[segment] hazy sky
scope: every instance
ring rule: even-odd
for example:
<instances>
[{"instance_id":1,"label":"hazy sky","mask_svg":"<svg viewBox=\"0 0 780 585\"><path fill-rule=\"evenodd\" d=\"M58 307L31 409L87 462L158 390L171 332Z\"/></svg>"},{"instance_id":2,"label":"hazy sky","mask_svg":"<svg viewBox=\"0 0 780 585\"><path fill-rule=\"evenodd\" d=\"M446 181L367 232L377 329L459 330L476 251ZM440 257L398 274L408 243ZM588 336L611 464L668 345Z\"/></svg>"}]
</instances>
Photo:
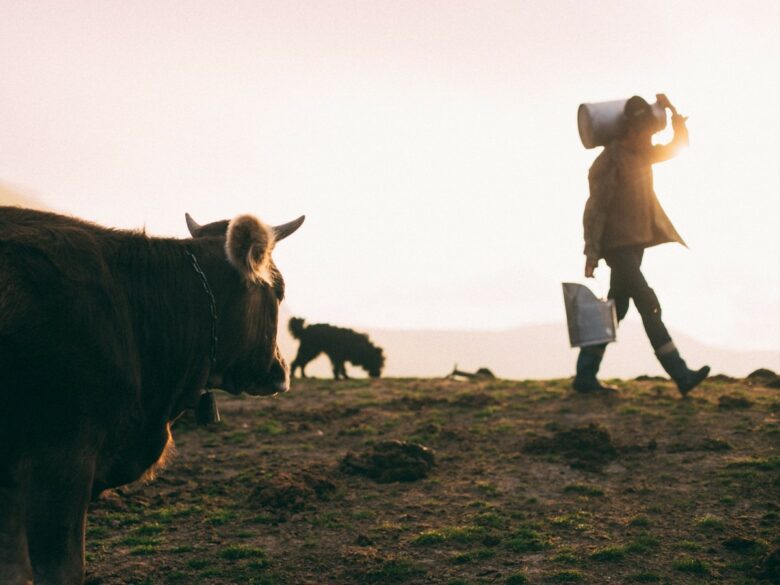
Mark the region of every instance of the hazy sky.
<instances>
[{"instance_id":1,"label":"hazy sky","mask_svg":"<svg viewBox=\"0 0 780 585\"><path fill-rule=\"evenodd\" d=\"M397 328L503 328L564 319L560 281L583 280L581 212L587 195L587 169L597 152L582 148L575 128L578 103L665 92L689 119L692 146L676 159L656 168L656 191L691 250L670 244L648 251L644 271L663 304L666 323L705 342L734 347L780 348L780 3L773 1L413 1L81 2L0 0L0 183L39 198L53 208L116 227L145 227L152 234L185 236L184 210L203 223L248 211L276 224L307 213L305 228L278 248L277 260L288 282L288 309L311 320ZM606 268L597 287L606 290Z\"/></svg>"}]
</instances>

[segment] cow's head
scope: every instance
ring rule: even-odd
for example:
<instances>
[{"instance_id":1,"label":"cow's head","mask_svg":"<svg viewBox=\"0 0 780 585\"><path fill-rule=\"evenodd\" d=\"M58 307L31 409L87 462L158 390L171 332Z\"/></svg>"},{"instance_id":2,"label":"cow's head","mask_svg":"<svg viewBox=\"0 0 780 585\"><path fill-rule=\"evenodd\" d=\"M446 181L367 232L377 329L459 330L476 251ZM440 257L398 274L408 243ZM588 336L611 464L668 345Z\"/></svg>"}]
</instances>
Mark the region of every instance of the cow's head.
<instances>
[{"instance_id":1,"label":"cow's head","mask_svg":"<svg viewBox=\"0 0 780 585\"><path fill-rule=\"evenodd\" d=\"M208 276L217 304L217 360L207 383L208 387L222 389L234 394L267 395L287 391L289 387L289 369L279 351L276 341L279 307L284 295L284 281L271 256L276 243L295 232L304 221L304 216L286 224L274 227L266 225L253 216L243 215L231 220L200 225L186 213L187 226L193 238L211 242L207 249L217 255Z\"/></svg>"}]
</instances>

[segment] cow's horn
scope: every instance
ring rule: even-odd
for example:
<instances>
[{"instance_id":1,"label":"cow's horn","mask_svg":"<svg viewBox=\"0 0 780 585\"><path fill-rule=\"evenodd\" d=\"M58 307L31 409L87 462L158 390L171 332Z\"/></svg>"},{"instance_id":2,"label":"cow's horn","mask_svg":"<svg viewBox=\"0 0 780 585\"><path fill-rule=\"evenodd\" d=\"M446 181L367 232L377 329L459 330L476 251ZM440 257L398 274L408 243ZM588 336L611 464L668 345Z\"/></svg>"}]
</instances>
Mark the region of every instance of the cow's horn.
<instances>
[{"instance_id":1,"label":"cow's horn","mask_svg":"<svg viewBox=\"0 0 780 585\"><path fill-rule=\"evenodd\" d=\"M190 213L185 213L185 218L188 229L190 233L195 238L202 227L188 214Z\"/></svg>"},{"instance_id":2,"label":"cow's horn","mask_svg":"<svg viewBox=\"0 0 780 585\"><path fill-rule=\"evenodd\" d=\"M301 226L305 219L305 215L303 215L298 218L292 221L272 228L275 236L275 240L279 241L287 237L293 233Z\"/></svg>"}]
</instances>

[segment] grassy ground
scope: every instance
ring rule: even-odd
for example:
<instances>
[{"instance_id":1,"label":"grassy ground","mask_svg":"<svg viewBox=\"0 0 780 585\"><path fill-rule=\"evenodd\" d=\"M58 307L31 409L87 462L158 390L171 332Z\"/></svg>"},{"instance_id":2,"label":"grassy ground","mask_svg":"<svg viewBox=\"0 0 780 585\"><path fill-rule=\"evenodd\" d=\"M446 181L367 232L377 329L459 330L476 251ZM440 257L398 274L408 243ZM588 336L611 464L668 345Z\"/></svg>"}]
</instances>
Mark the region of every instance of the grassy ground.
<instances>
[{"instance_id":1,"label":"grassy ground","mask_svg":"<svg viewBox=\"0 0 780 585\"><path fill-rule=\"evenodd\" d=\"M618 381L620 396L612 399L573 396L567 380L459 382L446 380L390 379L337 382L321 380L296 381L290 393L270 399L218 396L223 422L203 429L186 417L173 426L179 454L155 481L111 491L91 507L87 547L89 584L380 584L667 583L672 584L772 582L761 576L761 559L780 545L780 390L728 379L709 381L683 401L670 383L662 380ZM426 478L408 483L381 483L345 472L340 464L347 453L360 454L373 443L392 439L415 441L435 450L436 465ZM589 435L602 443L557 442L590 423Z\"/></svg>"}]
</instances>

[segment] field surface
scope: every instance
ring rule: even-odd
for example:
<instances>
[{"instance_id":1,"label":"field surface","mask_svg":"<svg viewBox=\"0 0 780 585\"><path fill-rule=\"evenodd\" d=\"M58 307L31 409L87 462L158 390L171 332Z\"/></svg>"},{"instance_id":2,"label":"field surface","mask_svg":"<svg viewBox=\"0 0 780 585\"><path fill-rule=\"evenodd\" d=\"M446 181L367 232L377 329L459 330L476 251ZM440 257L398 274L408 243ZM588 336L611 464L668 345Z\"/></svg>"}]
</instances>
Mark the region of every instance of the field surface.
<instances>
[{"instance_id":1,"label":"field surface","mask_svg":"<svg viewBox=\"0 0 780 585\"><path fill-rule=\"evenodd\" d=\"M271 398L232 397L217 392L223 422L200 428L186 415L172 427L178 453L155 480L108 492L90 508L87 543L88 585L152 584L408 584L637 583L777 583L780 566L780 390L762 379L738 380L716 376L683 401L667 379L616 381L621 393L613 399L572 395L568 381L458 381L441 379L297 380L288 394ZM419 444L430 449L388 443L395 440Z\"/></svg>"}]
</instances>

